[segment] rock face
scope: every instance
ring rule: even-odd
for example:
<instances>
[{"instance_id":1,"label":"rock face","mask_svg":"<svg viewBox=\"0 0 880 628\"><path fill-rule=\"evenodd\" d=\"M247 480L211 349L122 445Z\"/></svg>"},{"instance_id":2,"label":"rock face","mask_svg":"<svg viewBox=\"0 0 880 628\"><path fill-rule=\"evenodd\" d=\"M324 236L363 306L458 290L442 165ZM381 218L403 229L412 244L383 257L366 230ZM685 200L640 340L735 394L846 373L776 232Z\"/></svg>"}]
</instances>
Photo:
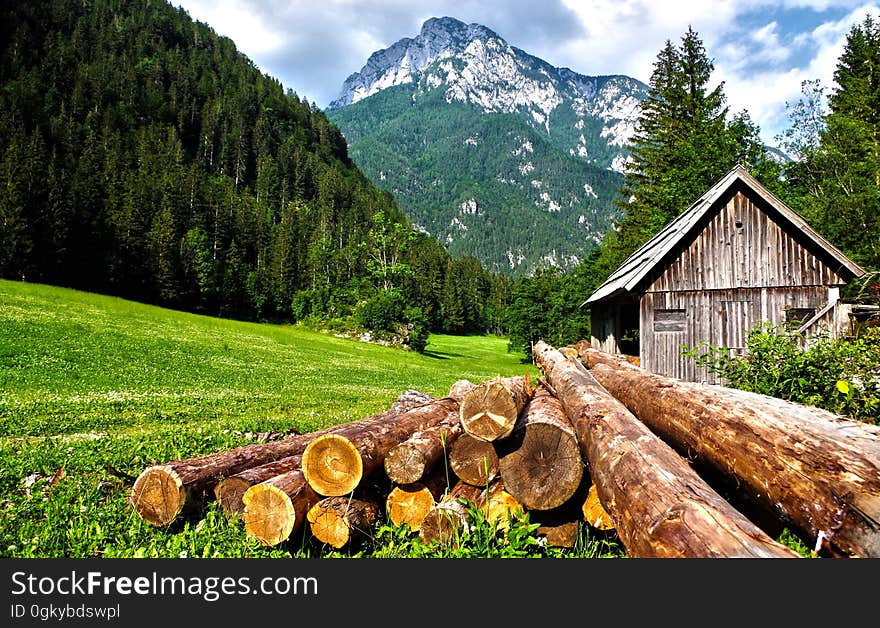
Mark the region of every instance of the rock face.
<instances>
[{"instance_id":1,"label":"rock face","mask_svg":"<svg viewBox=\"0 0 880 628\"><path fill-rule=\"evenodd\" d=\"M552 65L513 46L486 27L446 17L427 19L417 37L401 39L390 47L372 54L362 69L345 80L339 97L330 104L326 113L347 138L350 156L378 188L390 191L416 225L436 238L455 256L474 255L489 269L514 275L529 273L540 267L572 268L585 258L620 214L615 204L641 103L648 93L647 85L626 76L586 76Z\"/></svg>"},{"instance_id":2,"label":"rock face","mask_svg":"<svg viewBox=\"0 0 880 628\"><path fill-rule=\"evenodd\" d=\"M639 111L639 103L646 96L648 87L639 81L625 76L585 76L564 68L558 68L511 45L491 30L479 24L467 24L449 17L427 19L417 37L401 39L390 47L373 53L361 71L351 75L344 83L339 97L328 105L330 110L353 104L385 89L400 85L413 85L413 101L433 90L443 90L445 101L473 104L486 113L524 113L534 127L541 128L571 155L597 164L601 159L592 156L588 145L599 143L618 148L601 165L622 172ZM603 141L587 137L591 132ZM570 128L558 128L567 123Z\"/></svg>"}]
</instances>

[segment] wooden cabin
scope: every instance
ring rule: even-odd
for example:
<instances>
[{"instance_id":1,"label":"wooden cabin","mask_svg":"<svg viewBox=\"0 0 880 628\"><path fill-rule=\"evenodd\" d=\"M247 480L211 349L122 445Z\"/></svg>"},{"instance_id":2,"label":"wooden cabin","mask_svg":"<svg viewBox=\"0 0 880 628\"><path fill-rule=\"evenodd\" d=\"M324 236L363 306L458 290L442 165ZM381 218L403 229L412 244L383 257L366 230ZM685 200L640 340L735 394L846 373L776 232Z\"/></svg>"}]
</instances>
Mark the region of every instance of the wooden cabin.
<instances>
[{"instance_id":1,"label":"wooden cabin","mask_svg":"<svg viewBox=\"0 0 880 628\"><path fill-rule=\"evenodd\" d=\"M728 349L734 355L745 351L748 332L765 320L777 326L787 325L808 336L822 329L835 333L848 319L839 301L839 287L866 272L808 226L805 221L738 165L647 243L636 251L581 305L591 310L591 346L604 352L639 356L641 366L650 371L686 380L714 383L713 375L681 355L682 346L695 347L704 342Z\"/></svg>"}]
</instances>

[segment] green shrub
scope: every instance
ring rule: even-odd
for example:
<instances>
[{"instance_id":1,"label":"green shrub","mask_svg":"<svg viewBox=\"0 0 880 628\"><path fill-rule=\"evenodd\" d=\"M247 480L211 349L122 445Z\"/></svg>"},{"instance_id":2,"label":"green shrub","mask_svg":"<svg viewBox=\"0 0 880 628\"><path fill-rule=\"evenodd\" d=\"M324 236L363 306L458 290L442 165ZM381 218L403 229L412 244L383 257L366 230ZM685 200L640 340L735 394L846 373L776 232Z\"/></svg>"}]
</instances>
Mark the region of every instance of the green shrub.
<instances>
[{"instance_id":1,"label":"green shrub","mask_svg":"<svg viewBox=\"0 0 880 628\"><path fill-rule=\"evenodd\" d=\"M720 376L725 385L819 407L852 418L872 423L880 423L880 329L870 328L854 338L832 338L827 335L812 336L805 344L799 335L779 330L767 322L750 331L747 342L747 352L741 356L731 357L726 349L704 343L698 347L683 350L683 355L696 359L698 366L705 367Z\"/></svg>"}]
</instances>

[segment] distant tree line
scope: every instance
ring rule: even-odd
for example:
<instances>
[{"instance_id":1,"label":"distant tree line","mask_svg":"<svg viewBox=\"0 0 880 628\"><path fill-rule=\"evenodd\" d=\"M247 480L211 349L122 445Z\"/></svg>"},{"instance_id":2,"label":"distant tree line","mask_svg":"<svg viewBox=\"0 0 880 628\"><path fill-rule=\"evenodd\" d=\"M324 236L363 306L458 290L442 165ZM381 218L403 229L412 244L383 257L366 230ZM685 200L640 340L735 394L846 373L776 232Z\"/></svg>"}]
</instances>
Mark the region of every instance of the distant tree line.
<instances>
[{"instance_id":1,"label":"distant tree line","mask_svg":"<svg viewBox=\"0 0 880 628\"><path fill-rule=\"evenodd\" d=\"M440 244L412 227L391 196L377 190L349 160L345 138L320 110L257 69L231 42L164 1L95 0L88 3L38 1L4 2L0 16L0 276L100 292L218 316L274 321L350 319L390 330L402 322L414 331L414 348L423 348L427 332L478 333L503 331L502 314L512 285L509 279L486 271L474 257L452 258Z\"/></svg>"}]
</instances>

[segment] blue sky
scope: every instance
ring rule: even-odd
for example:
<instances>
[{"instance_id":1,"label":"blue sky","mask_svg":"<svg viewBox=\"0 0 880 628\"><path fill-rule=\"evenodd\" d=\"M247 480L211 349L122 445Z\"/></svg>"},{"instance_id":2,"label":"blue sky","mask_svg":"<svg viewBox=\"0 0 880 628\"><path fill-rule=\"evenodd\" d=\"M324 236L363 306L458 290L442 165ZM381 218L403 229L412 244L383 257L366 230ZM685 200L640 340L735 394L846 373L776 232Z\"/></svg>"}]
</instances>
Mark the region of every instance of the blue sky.
<instances>
[{"instance_id":1,"label":"blue sky","mask_svg":"<svg viewBox=\"0 0 880 628\"><path fill-rule=\"evenodd\" d=\"M677 44L690 25L700 36L715 67L712 83L722 82L731 111L747 110L769 144L789 123L786 105L799 99L802 81L819 79L827 90L833 89L833 73L848 31L868 15L880 16L879 3L841 0L668 0L510 0L376 0L171 0L172 4L183 7L192 18L208 24L219 34L228 36L263 71L277 78L287 88L323 108L337 96L344 80L363 66L370 54L404 37L414 37L427 18L446 16L487 26L513 45L556 66L567 67L584 75L625 74L648 83L656 56L667 40Z\"/></svg>"}]
</instances>

